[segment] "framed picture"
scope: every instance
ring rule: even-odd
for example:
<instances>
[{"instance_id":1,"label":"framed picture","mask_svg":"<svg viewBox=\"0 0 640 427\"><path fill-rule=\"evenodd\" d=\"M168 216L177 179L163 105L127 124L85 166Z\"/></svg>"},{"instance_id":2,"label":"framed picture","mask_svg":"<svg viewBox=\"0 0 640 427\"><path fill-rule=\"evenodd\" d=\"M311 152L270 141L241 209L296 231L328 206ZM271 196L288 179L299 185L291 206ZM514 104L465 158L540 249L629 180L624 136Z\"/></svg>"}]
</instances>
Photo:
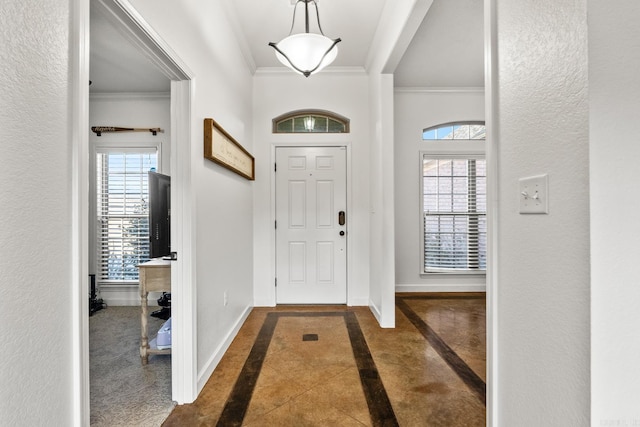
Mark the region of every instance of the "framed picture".
<instances>
[{"instance_id":1,"label":"framed picture","mask_svg":"<svg viewBox=\"0 0 640 427\"><path fill-rule=\"evenodd\" d=\"M204 157L240 175L249 180L255 180L255 158L247 151L213 119L209 118L204 118Z\"/></svg>"}]
</instances>

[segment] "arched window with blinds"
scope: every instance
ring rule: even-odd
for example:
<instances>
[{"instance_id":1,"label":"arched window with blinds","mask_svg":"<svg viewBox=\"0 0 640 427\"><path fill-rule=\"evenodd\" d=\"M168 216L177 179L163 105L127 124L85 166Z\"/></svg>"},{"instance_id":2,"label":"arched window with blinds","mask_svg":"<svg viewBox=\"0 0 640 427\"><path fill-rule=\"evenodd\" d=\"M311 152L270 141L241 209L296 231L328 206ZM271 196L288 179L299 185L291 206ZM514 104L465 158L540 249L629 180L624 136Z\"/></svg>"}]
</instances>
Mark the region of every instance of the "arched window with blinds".
<instances>
[{"instance_id":1,"label":"arched window with blinds","mask_svg":"<svg viewBox=\"0 0 640 427\"><path fill-rule=\"evenodd\" d=\"M480 273L486 271L486 165L484 157L484 143L486 132L484 122L458 122L438 125L423 130L423 140L431 142L432 149L421 153L421 192L423 212L423 273L460 273L473 272Z\"/></svg>"}]
</instances>

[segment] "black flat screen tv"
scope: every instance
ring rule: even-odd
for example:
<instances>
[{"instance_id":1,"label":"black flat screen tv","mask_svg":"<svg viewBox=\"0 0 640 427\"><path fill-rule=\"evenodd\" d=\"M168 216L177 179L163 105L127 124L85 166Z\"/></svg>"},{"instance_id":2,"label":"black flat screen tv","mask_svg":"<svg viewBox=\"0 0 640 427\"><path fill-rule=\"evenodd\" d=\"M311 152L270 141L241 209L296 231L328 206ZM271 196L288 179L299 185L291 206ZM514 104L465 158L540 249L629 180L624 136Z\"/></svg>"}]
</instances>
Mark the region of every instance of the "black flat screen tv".
<instances>
[{"instance_id":1,"label":"black flat screen tv","mask_svg":"<svg viewBox=\"0 0 640 427\"><path fill-rule=\"evenodd\" d=\"M171 179L169 176L154 172L148 172L149 196L149 235L150 239L149 256L151 259L170 256L171 252L170 232L171 212L171 199L170 195Z\"/></svg>"}]
</instances>

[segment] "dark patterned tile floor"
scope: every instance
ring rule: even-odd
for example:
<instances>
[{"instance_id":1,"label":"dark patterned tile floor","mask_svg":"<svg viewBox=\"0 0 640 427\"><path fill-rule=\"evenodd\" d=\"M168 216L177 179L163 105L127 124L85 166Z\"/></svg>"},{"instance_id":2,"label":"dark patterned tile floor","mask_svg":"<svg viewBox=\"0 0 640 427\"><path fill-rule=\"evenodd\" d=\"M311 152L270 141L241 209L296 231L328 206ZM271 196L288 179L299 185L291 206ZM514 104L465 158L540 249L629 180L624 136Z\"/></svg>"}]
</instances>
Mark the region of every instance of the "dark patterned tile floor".
<instances>
[{"instance_id":1,"label":"dark patterned tile floor","mask_svg":"<svg viewBox=\"0 0 640 427\"><path fill-rule=\"evenodd\" d=\"M485 396L485 304L484 293L464 294L398 294L396 304L396 329L381 329L367 307L323 306L281 306L274 308L254 308L195 403L176 407L162 426L485 426Z\"/></svg>"}]
</instances>

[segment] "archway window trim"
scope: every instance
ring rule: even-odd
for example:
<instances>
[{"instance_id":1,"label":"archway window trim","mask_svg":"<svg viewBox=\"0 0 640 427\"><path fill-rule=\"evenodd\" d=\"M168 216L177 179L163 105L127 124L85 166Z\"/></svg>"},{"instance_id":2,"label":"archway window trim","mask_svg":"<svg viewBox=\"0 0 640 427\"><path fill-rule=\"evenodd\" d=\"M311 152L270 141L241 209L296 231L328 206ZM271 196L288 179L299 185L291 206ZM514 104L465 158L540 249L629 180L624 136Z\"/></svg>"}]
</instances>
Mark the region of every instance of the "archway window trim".
<instances>
[{"instance_id":1,"label":"archway window trim","mask_svg":"<svg viewBox=\"0 0 640 427\"><path fill-rule=\"evenodd\" d=\"M297 110L286 113L277 117L272 120L272 133L350 133L350 119L327 110L311 109L305 109L303 110ZM301 120L305 125L302 127L296 126ZM291 123L289 129L287 121ZM321 127L319 124L326 123ZM333 123L335 126L328 126Z\"/></svg>"},{"instance_id":2,"label":"archway window trim","mask_svg":"<svg viewBox=\"0 0 640 427\"><path fill-rule=\"evenodd\" d=\"M457 121L453 122L444 123L423 129L422 135L422 139L431 141L462 140L473 140L484 141L486 138L486 132L485 121Z\"/></svg>"}]
</instances>

